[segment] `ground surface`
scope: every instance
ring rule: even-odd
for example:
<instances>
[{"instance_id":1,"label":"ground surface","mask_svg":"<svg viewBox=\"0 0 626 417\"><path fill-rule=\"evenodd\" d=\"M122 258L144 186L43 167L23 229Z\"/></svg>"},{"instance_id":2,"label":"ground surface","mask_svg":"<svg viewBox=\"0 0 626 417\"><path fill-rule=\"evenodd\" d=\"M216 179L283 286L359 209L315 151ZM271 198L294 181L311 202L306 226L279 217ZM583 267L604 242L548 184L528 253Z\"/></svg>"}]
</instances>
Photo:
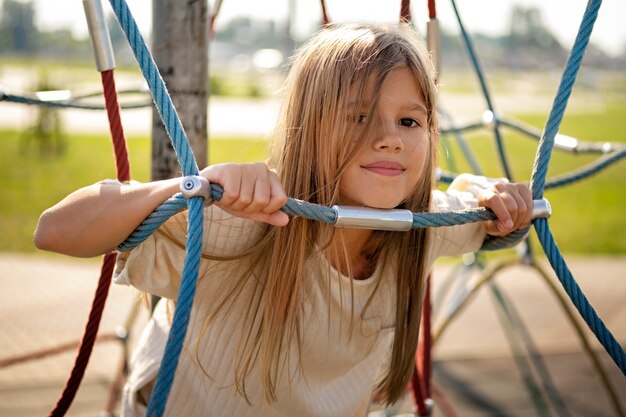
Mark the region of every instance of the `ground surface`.
<instances>
[{"instance_id":1,"label":"ground surface","mask_svg":"<svg viewBox=\"0 0 626 417\"><path fill-rule=\"evenodd\" d=\"M548 286L530 268L518 266L501 272L495 279L496 285L507 297L523 319L551 375L551 379L569 411L538 414L520 375L492 301L492 291L485 286L443 333L434 350L434 383L461 417L561 415L582 416L619 416L602 386L589 358L582 349L580 340ZM99 274L99 262L53 256L0 254L0 360L78 340L82 334ZM60 394L73 362L75 350L0 369L0 417L40 417L48 414ZM622 346L626 345L626 258L570 259L569 264L582 289ZM123 356L121 342L103 342L96 345L83 384L67 416L97 416L105 407L112 382ZM137 296L133 290L113 285L105 309L100 334L110 334L126 320ZM585 334L608 374L611 382L621 400L622 409L626 408L626 379L586 328ZM438 267L433 276L437 295L455 264L447 263ZM147 315L142 311L133 328L131 342L145 321ZM435 310L438 315L451 303L441 300ZM546 388L539 379L539 390L545 394ZM443 415L437 407L433 415Z\"/></svg>"}]
</instances>

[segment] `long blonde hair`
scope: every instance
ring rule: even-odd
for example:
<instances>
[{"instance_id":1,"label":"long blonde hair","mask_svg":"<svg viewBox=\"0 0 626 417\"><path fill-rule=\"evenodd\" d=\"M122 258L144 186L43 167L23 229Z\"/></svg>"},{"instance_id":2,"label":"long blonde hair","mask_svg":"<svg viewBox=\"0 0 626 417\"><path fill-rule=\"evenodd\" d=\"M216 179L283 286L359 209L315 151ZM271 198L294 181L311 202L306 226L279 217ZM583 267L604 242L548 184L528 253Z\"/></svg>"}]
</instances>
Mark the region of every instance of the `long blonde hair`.
<instances>
[{"instance_id":1,"label":"long blonde hair","mask_svg":"<svg viewBox=\"0 0 626 417\"><path fill-rule=\"evenodd\" d=\"M415 212L428 211L433 187L438 123L433 69L426 51L415 32L407 25L352 25L328 26L309 40L295 55L285 85L285 98L275 133L274 148L268 165L277 171L288 196L327 206L338 203L338 182L343 171L357 152L363 141L355 140L346 120L350 97L349 91L356 91L362 100L367 81L375 77L374 108L383 80L392 69L402 66L411 69L423 94L428 113L430 148L426 169L415 190L400 206ZM288 341L296 340L299 346L303 293L306 282L305 264L328 236L332 236L332 226L302 218L293 218L286 227L267 227L260 240L246 253L249 263L235 288L241 288L251 275L258 280L245 327L247 331L237 355L235 381L240 392L246 396L245 382L254 367L258 367L268 402L276 400L277 383L287 352ZM424 228L404 233L375 232L367 249L374 257L384 259L394 257L397 264L397 306L394 343L389 369L377 388L386 403L394 402L404 393L413 369L418 337L425 268L428 233ZM218 310L231 304L236 295L232 294L218 305Z\"/></svg>"}]
</instances>

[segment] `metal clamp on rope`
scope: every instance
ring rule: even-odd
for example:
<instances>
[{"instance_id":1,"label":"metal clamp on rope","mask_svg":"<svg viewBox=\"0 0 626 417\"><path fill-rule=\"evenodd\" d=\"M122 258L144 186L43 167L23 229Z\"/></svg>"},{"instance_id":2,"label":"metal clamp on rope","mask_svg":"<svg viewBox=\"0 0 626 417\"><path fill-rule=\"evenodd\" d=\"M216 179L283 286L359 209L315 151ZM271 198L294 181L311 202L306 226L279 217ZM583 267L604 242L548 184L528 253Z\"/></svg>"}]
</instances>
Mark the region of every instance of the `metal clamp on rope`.
<instances>
[{"instance_id":1,"label":"metal clamp on rope","mask_svg":"<svg viewBox=\"0 0 626 417\"><path fill-rule=\"evenodd\" d=\"M211 202L211 186L209 181L205 177L199 176L187 176L182 178L180 184L180 188L181 192L185 198L202 197L205 201L205 203Z\"/></svg>"},{"instance_id":2,"label":"metal clamp on rope","mask_svg":"<svg viewBox=\"0 0 626 417\"><path fill-rule=\"evenodd\" d=\"M336 214L336 220L334 224L335 227L341 227L365 229L397 231L407 231L412 228L413 220L413 214L410 210L392 209L387 210L362 207L340 206L336 205L332 207Z\"/></svg>"},{"instance_id":3,"label":"metal clamp on rope","mask_svg":"<svg viewBox=\"0 0 626 417\"><path fill-rule=\"evenodd\" d=\"M482 115L481 120L484 126L488 127L486 128L494 129L499 121L499 119L498 115L493 112L489 110L485 110Z\"/></svg>"},{"instance_id":4,"label":"metal clamp on rope","mask_svg":"<svg viewBox=\"0 0 626 417\"><path fill-rule=\"evenodd\" d=\"M547 199L544 198L539 200L533 200L532 219L541 218L546 218L546 219L550 217L552 213L551 205Z\"/></svg>"},{"instance_id":5,"label":"metal clamp on rope","mask_svg":"<svg viewBox=\"0 0 626 417\"><path fill-rule=\"evenodd\" d=\"M88 25L88 27L94 50L96 65L99 72L102 72L115 69L116 65L111 40L105 18L104 12L100 0L83 0L83 4Z\"/></svg>"}]
</instances>

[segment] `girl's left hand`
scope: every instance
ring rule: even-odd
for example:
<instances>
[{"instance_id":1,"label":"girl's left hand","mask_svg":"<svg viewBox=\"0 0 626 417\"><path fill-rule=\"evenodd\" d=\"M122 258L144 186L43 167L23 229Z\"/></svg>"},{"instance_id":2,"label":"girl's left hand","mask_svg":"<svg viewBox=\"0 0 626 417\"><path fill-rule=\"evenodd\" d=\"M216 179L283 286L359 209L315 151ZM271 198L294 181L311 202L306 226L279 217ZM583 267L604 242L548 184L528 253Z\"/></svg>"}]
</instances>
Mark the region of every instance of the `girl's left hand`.
<instances>
[{"instance_id":1,"label":"girl's left hand","mask_svg":"<svg viewBox=\"0 0 626 417\"><path fill-rule=\"evenodd\" d=\"M480 193L478 197L478 205L492 210L497 215L497 220L485 221L485 229L488 234L494 236L505 236L516 230L525 228L531 223L531 219L533 206L532 194L528 185L521 183L498 182Z\"/></svg>"}]
</instances>

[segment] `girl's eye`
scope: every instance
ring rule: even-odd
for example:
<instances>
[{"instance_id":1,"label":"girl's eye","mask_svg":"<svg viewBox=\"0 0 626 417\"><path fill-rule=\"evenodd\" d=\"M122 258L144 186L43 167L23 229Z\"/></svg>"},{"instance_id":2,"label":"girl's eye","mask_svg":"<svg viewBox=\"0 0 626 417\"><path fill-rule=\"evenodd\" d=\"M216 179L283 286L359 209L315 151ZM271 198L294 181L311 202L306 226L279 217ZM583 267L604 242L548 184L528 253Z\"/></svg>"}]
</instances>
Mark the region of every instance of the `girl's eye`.
<instances>
[{"instance_id":1,"label":"girl's eye","mask_svg":"<svg viewBox=\"0 0 626 417\"><path fill-rule=\"evenodd\" d=\"M366 115L365 114L361 114L356 116L355 121L359 124L364 124L366 119Z\"/></svg>"},{"instance_id":2,"label":"girl's eye","mask_svg":"<svg viewBox=\"0 0 626 417\"><path fill-rule=\"evenodd\" d=\"M399 122L400 125L406 127L419 127L420 125L415 119L409 118L401 118Z\"/></svg>"}]
</instances>

